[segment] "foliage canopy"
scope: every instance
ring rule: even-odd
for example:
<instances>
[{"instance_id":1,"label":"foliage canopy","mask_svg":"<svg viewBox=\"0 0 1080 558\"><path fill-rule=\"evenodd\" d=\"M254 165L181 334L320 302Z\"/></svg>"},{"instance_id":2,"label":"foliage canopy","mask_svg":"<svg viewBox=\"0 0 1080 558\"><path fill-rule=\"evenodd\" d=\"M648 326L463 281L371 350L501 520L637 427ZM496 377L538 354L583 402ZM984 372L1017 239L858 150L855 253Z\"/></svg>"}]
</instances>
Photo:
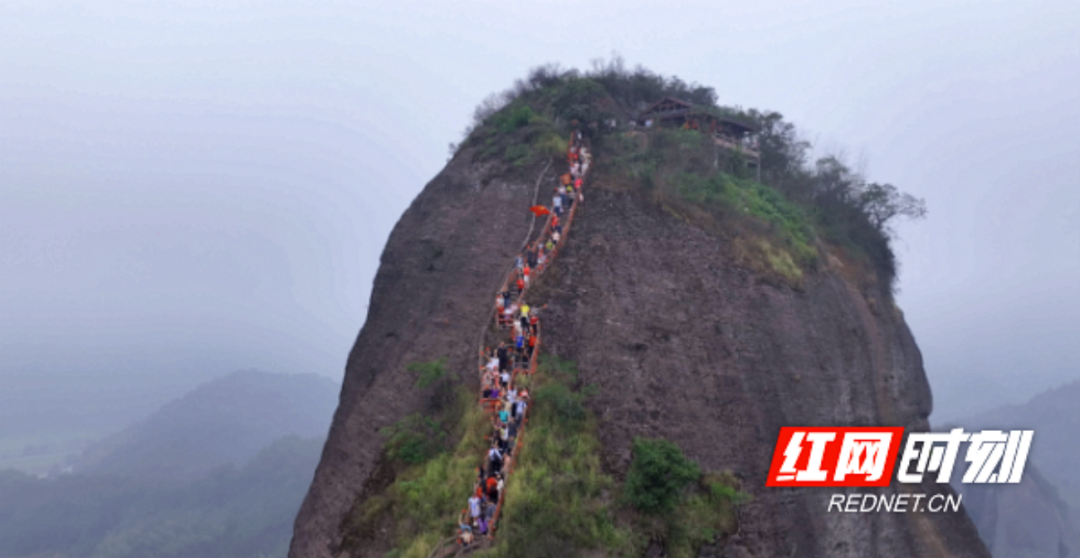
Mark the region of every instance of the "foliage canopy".
<instances>
[{"instance_id":1,"label":"foliage canopy","mask_svg":"<svg viewBox=\"0 0 1080 558\"><path fill-rule=\"evenodd\" d=\"M823 240L857 260L865 260L888 292L896 276L896 260L889 241L894 234L891 225L901 218L919 219L927 214L925 202L889 184L871 182L853 170L838 156L826 156L811 160L812 145L779 112L720 105L714 88L655 73L642 67L628 68L619 56L594 61L590 70L563 69L553 63L535 68L506 91L490 96L477 108L463 144L479 146L482 158L502 155L507 162L519 166L544 157L560 157L566 142L559 143L576 120L605 156L599 161L612 161L607 168L649 189L662 189L713 209L744 210L779 232L760 252L781 267L785 275L796 277L815 266L817 239ZM719 154L702 133L696 139L680 134L652 132L646 153L628 154L624 124L662 97L676 97L693 103L697 110L751 123L760 129L756 136L761 168L752 179L741 154ZM517 134L517 145L501 145L510 134Z\"/></svg>"},{"instance_id":2,"label":"foliage canopy","mask_svg":"<svg viewBox=\"0 0 1080 558\"><path fill-rule=\"evenodd\" d=\"M639 437L635 439L633 446L633 458L627 478L625 488L627 498L638 509L649 514L656 514L672 510L681 497L682 491L688 484L695 481L702 475L697 464L686 457L678 446L667 440L660 439L654 440Z\"/></svg>"}]
</instances>

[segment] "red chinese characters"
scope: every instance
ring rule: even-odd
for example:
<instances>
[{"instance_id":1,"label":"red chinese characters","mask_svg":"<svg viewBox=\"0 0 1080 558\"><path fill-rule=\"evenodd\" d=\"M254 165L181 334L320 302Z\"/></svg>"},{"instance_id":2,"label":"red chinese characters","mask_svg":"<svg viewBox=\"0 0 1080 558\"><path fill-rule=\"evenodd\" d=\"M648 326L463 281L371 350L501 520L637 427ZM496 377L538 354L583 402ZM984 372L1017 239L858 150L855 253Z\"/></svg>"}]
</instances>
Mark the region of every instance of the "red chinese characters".
<instances>
[{"instance_id":1,"label":"red chinese characters","mask_svg":"<svg viewBox=\"0 0 1080 558\"><path fill-rule=\"evenodd\" d=\"M891 478L903 434L903 427L782 427L780 433L766 485L778 487L785 486L821 486L825 487L846 486L888 486Z\"/></svg>"}]
</instances>

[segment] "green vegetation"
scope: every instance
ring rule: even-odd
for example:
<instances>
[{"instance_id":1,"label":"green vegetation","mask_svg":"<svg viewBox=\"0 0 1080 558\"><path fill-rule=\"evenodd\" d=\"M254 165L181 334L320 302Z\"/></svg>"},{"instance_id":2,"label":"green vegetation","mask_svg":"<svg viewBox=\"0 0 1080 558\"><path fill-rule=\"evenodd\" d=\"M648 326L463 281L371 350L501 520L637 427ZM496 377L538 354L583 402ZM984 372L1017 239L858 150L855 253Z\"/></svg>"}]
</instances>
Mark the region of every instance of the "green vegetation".
<instances>
[{"instance_id":1,"label":"green vegetation","mask_svg":"<svg viewBox=\"0 0 1080 558\"><path fill-rule=\"evenodd\" d=\"M414 387L427 393L427 415L418 413L409 415L389 426L380 429L380 435L387 439L383 451L390 460L408 465L420 465L447 449L446 445L448 436L444 423L455 421L461 406L454 408L456 394L454 385L446 370L446 359L442 358L434 361L412 363L406 368L411 372L419 374Z\"/></svg>"},{"instance_id":2,"label":"green vegetation","mask_svg":"<svg viewBox=\"0 0 1080 558\"><path fill-rule=\"evenodd\" d=\"M455 410L454 405L458 402L457 383L446 371L446 359L442 358L434 361L411 363L406 369L418 375L414 387L420 390L426 394L426 412L431 415L437 415L460 412L460 408ZM452 421L454 417L437 416L438 419L448 419Z\"/></svg>"},{"instance_id":3,"label":"green vegetation","mask_svg":"<svg viewBox=\"0 0 1080 558\"><path fill-rule=\"evenodd\" d=\"M836 157L825 157L809 168L804 161L809 145L796 139L793 127L774 113L743 112L739 118L756 122L760 129L761 181L746 163L744 155L717 148L706 134L680 129L654 130L647 137L609 134L596 138L606 157L600 160L604 174L615 178L617 183L651 193L653 199L678 216L734 239L739 256L763 271L775 272L794 285L798 285L805 271L816 270L820 264L819 239L854 260L864 262L889 288L895 275L895 260L889 244L890 222L899 217L919 218L925 215L924 203L888 184L869 183L842 164Z\"/></svg>"},{"instance_id":4,"label":"green vegetation","mask_svg":"<svg viewBox=\"0 0 1080 558\"><path fill-rule=\"evenodd\" d=\"M749 177L744 162L739 155L718 149L708 136L695 131L676 129L652 131L648 139L623 135L606 136L603 140L607 157L602 164L607 174L629 187L649 192L653 199L674 215L734 239L742 257L763 271L777 274L793 285L798 285L804 270L816 269L818 263L817 234L813 214L772 188Z\"/></svg>"},{"instance_id":5,"label":"green vegetation","mask_svg":"<svg viewBox=\"0 0 1080 558\"><path fill-rule=\"evenodd\" d=\"M495 546L476 553L487 558L530 558L590 556L599 553L608 556L639 556L651 540L662 540L672 556L690 556L693 550L734 528L734 506L744 499L731 475L704 474L671 442L638 439L634 446L634 461L624 488L602 469L596 418L585 404L597 387L581 383L575 363L542 354L537 373L517 383L532 393L529 420L521 440L499 519ZM411 415L387 431L386 456L394 465L385 486L373 489L352 513L344 546L353 548L374 539L378 531L390 527L395 548L387 555L396 558L426 558L438 544L455 534L456 521L472 488L490 433L490 420L476 403L475 395L457 385L457 402L439 417ZM446 378L441 360L409 367L423 378ZM439 430L459 442L452 447L434 445L421 433Z\"/></svg>"},{"instance_id":6,"label":"green vegetation","mask_svg":"<svg viewBox=\"0 0 1080 558\"><path fill-rule=\"evenodd\" d=\"M735 531L736 526L735 507L747 500L748 496L738 491L736 479L729 474L702 474L697 463L687 458L675 444L669 441L636 438L633 447L633 459L624 489L625 497L633 507L644 513L639 518L637 531L653 539L663 540L668 555L677 558L691 558L703 544L713 541L718 534Z\"/></svg>"},{"instance_id":7,"label":"green vegetation","mask_svg":"<svg viewBox=\"0 0 1080 558\"><path fill-rule=\"evenodd\" d=\"M527 103L518 101L510 104L498 111L491 107L478 109L475 123L468 144L481 147L476 156L477 160L492 160L500 157L505 162L517 168L545 158L561 157L567 149L567 142L564 138L568 133L568 128L557 126L549 116L536 111ZM457 151L457 145L451 145L451 151Z\"/></svg>"},{"instance_id":8,"label":"green vegetation","mask_svg":"<svg viewBox=\"0 0 1080 558\"><path fill-rule=\"evenodd\" d=\"M393 481L386 490L363 500L360 508L354 511L347 546L363 544L363 538L372 536L383 520L391 519L396 546L392 554L396 558L425 558L438 542L454 533L457 514L461 511L470 492L486 445L484 438L490 431L490 422L475 401L475 395L462 389L459 393L463 410L452 430L453 434L459 441L451 451L443 451L421 463L411 465L397 472Z\"/></svg>"},{"instance_id":9,"label":"green vegetation","mask_svg":"<svg viewBox=\"0 0 1080 558\"><path fill-rule=\"evenodd\" d=\"M415 386L420 389L425 389L446 378L446 357L433 361L412 363L406 368L411 372L419 373Z\"/></svg>"},{"instance_id":10,"label":"green vegetation","mask_svg":"<svg viewBox=\"0 0 1080 558\"><path fill-rule=\"evenodd\" d=\"M639 67L629 71L618 56L609 61L596 61L591 71L563 70L553 64L536 68L507 91L487 98L477 109L463 145L475 146L478 159L501 158L516 167L561 154L574 120L591 138L603 176L614 180L604 182L603 187L640 188L672 214L732 239L738 257L761 271L777 275L796 287L801 283L804 273L818 268L822 259L819 247L864 265L862 279L890 293L897 266L890 245L891 223L900 218L925 217L926 204L891 185L869 182L832 155L809 162L810 144L777 112L718 105L713 88L659 75ZM668 96L693 102L695 111L743 122L755 128L761 169L748 167L745 151L732 152L715 146L708 134L679 130L653 130L645 134L626 135L626 122L655 101Z\"/></svg>"},{"instance_id":11,"label":"green vegetation","mask_svg":"<svg viewBox=\"0 0 1080 558\"><path fill-rule=\"evenodd\" d=\"M390 465L386 487L366 497L352 513L345 546L359 546L371 538L384 521L392 520L395 548L392 556L425 558L435 544L454 533L456 514L460 512L470 491L487 444L484 437L490 433L490 422L476 402L476 395L446 373L445 358L433 361L413 363L407 368L418 375L414 386L425 394L427 403L425 413L409 415L381 431L386 440L384 454Z\"/></svg>"},{"instance_id":12,"label":"green vegetation","mask_svg":"<svg viewBox=\"0 0 1080 558\"><path fill-rule=\"evenodd\" d=\"M630 556L639 542L628 527L618 525L613 510L617 489L614 480L603 472L600 461L601 447L596 434L596 420L583 403L594 389L579 385L577 369L572 362L542 355L542 362L533 380L533 403L530 409L530 419L522 441L523 450L508 481L507 494L497 527L497 546L477 556L525 558L590 556L590 550L602 550L608 556Z\"/></svg>"},{"instance_id":13,"label":"green vegetation","mask_svg":"<svg viewBox=\"0 0 1080 558\"><path fill-rule=\"evenodd\" d=\"M633 461L628 474L625 489L627 497L633 506L648 514L657 514L670 511L679 500L683 489L689 483L698 479L701 473L696 463L688 459L674 443L666 440L652 440L641 438L636 438L633 445Z\"/></svg>"},{"instance_id":14,"label":"green vegetation","mask_svg":"<svg viewBox=\"0 0 1080 558\"><path fill-rule=\"evenodd\" d=\"M686 200L710 208L742 213L767 224L773 237L780 240L786 253L801 266L812 267L818 256L814 243L814 234L811 221L800 207L788 201L774 189L754 181L723 172L707 175L683 172L674 176L671 182L676 191Z\"/></svg>"},{"instance_id":15,"label":"green vegetation","mask_svg":"<svg viewBox=\"0 0 1080 558\"><path fill-rule=\"evenodd\" d=\"M388 458L411 465L418 465L423 463L442 452L444 448L444 433L439 422L419 414L412 414L379 431L387 439L384 449Z\"/></svg>"},{"instance_id":16,"label":"green vegetation","mask_svg":"<svg viewBox=\"0 0 1080 558\"><path fill-rule=\"evenodd\" d=\"M556 358L543 358L539 372L534 378L534 402L521 456L510 479L498 531L497 546L477 556L541 558L602 555L609 556L639 556L652 539L663 541L669 556L689 557L700 546L715 539L718 534L735 530L734 507L747 498L734 488L738 483L729 475L701 474L698 465L688 459L669 441L637 439L634 445L634 460L623 488L602 470L596 417L583 405L596 388L581 384L574 363Z\"/></svg>"},{"instance_id":17,"label":"green vegetation","mask_svg":"<svg viewBox=\"0 0 1080 558\"><path fill-rule=\"evenodd\" d=\"M506 147L504 159L509 163L515 166L521 166L531 161L533 152L529 144L511 144Z\"/></svg>"},{"instance_id":18,"label":"green vegetation","mask_svg":"<svg viewBox=\"0 0 1080 558\"><path fill-rule=\"evenodd\" d=\"M597 82L587 77L568 75L552 96L551 105L556 117L566 121L591 122L597 120L603 116L602 111L598 109L597 103L607 96L604 87Z\"/></svg>"},{"instance_id":19,"label":"green vegetation","mask_svg":"<svg viewBox=\"0 0 1080 558\"><path fill-rule=\"evenodd\" d=\"M491 119L492 126L501 133L507 134L529 125L531 121L536 115L528 105L522 104L517 104L504 111L494 114Z\"/></svg>"},{"instance_id":20,"label":"green vegetation","mask_svg":"<svg viewBox=\"0 0 1080 558\"><path fill-rule=\"evenodd\" d=\"M213 556L225 558L257 558L286 555L292 532L291 527L319 459L324 440L285 437L269 445L241 468L225 466L196 481L172 484L124 476L72 475L43 480L13 471L0 471L0 557L49 556L81 556L95 558L181 558L193 556Z\"/></svg>"},{"instance_id":21,"label":"green vegetation","mask_svg":"<svg viewBox=\"0 0 1080 558\"><path fill-rule=\"evenodd\" d=\"M553 157L561 157L568 151L568 140L563 136L550 130L543 133L535 143L533 147L540 156Z\"/></svg>"},{"instance_id":22,"label":"green vegetation","mask_svg":"<svg viewBox=\"0 0 1080 558\"><path fill-rule=\"evenodd\" d=\"M696 556L700 547L715 540L718 535L737 531L736 507L749 500L749 496L736 490L737 482L730 474L705 474L698 481L675 507L674 512L659 521L661 535L664 541L668 555L674 558L691 558ZM658 524L654 521L653 528Z\"/></svg>"}]
</instances>

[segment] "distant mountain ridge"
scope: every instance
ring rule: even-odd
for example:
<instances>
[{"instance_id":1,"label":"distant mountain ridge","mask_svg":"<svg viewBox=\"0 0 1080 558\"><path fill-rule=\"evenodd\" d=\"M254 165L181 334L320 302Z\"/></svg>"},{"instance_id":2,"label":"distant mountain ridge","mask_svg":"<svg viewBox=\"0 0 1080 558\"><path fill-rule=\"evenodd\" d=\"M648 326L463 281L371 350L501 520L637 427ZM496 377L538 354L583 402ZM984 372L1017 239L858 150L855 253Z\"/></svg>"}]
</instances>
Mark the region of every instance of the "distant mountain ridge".
<instances>
[{"instance_id":1,"label":"distant mountain ridge","mask_svg":"<svg viewBox=\"0 0 1080 558\"><path fill-rule=\"evenodd\" d=\"M1036 464L1047 479L1057 487L1062 498L1074 509L1080 509L1080 481L1075 474L1080 464L1080 442L1076 439L1080 431L1080 379L1037 395L1024 404L1006 406L978 415L965 423L969 428L1023 428L1035 430L1030 459Z\"/></svg>"},{"instance_id":2,"label":"distant mountain ridge","mask_svg":"<svg viewBox=\"0 0 1080 558\"><path fill-rule=\"evenodd\" d=\"M258 558L285 557L292 523L319 458L338 392L335 383L322 376L275 374L248 370L237 372L212 380L164 406L139 423L92 446L72 473L42 479L13 470L0 471L0 558Z\"/></svg>"},{"instance_id":3,"label":"distant mountain ridge","mask_svg":"<svg viewBox=\"0 0 1080 558\"><path fill-rule=\"evenodd\" d=\"M1033 429L1035 433L1023 482L1018 485L954 485L964 496L965 506L986 544L996 558L1080 558L1080 485L1074 473L1080 465L1080 445L1075 438L1080 429L1080 380L1065 385L1042 393L1023 404L1005 406L961 422L965 430L1000 429Z\"/></svg>"},{"instance_id":4,"label":"distant mountain ridge","mask_svg":"<svg viewBox=\"0 0 1080 558\"><path fill-rule=\"evenodd\" d=\"M324 444L323 438L301 439L290 435L268 445L241 468L222 467L195 481L177 484L113 476L64 475L54 478L40 479L12 470L0 471L0 558L203 558L258 558L285 557L293 520Z\"/></svg>"},{"instance_id":5,"label":"distant mountain ridge","mask_svg":"<svg viewBox=\"0 0 1080 558\"><path fill-rule=\"evenodd\" d=\"M223 465L241 466L274 441L286 436L308 438L325 436L337 399L338 389L333 381L315 374L277 374L251 370L241 370L205 383L180 398L169 403L142 421L91 446L73 466L76 472L174 481L196 479Z\"/></svg>"}]
</instances>

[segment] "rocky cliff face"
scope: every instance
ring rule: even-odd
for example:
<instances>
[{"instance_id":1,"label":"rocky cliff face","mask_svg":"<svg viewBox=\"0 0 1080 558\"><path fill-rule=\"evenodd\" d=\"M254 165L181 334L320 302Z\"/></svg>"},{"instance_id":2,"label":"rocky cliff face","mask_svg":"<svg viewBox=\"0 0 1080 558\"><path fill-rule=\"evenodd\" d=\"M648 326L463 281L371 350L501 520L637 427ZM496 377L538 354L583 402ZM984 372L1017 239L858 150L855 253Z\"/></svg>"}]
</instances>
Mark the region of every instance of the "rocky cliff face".
<instances>
[{"instance_id":1,"label":"rocky cliff face","mask_svg":"<svg viewBox=\"0 0 1080 558\"><path fill-rule=\"evenodd\" d=\"M722 545L721 556L844 556L873 557L988 556L969 520L964 514L826 514L830 489L764 489L776 437L781 426L894 425L926 431L932 401L919 350L898 309L879 290L859 291L833 258L833 267L807 276L801 291L774 284L735 263L730 244L688 225L633 194L604 190L602 176L579 214L571 244L546 280L550 299L546 320L548 350L577 361L584 380L601 387L593 405L601 420L607 462L613 471L627 470L633 436L663 437L675 441L706 469L734 471L754 498L741 515L741 533ZM938 492L949 489L926 484L920 491Z\"/></svg>"},{"instance_id":2,"label":"rocky cliff face","mask_svg":"<svg viewBox=\"0 0 1080 558\"><path fill-rule=\"evenodd\" d=\"M628 469L633 436L670 438L706 470L732 470L754 498L741 512L740 532L702 553L716 556L989 557L965 514L826 514L830 489L765 489L764 484L779 427L787 425L896 425L925 430L932 402L918 349L897 308L877 290L861 291L835 260L825 269L808 275L799 291L769 280L736 263L730 243L686 223L635 193L606 188L603 176L594 176L572 235L558 262L539 280L530 298L544 304L545 350L577 362L583 381L600 386L591 404L600 420L605 466L618 478ZM376 467L381 443L377 430L417 408L420 404L402 374L408 362L448 356L453 369L472 383L478 334L488 318L496 290L528 227L526 208L532 203L539 166L514 174L498 167L471 167L465 152L427 186L396 226L383 256L366 324L349 359L341 400L315 480L298 517L290 557L339 557L342 524ZM938 492L950 489L927 484L918 491Z\"/></svg>"},{"instance_id":3,"label":"rocky cliff face","mask_svg":"<svg viewBox=\"0 0 1080 558\"><path fill-rule=\"evenodd\" d=\"M384 250L373 288L367 319L348 360L340 400L313 483L296 520L290 556L307 558L341 556L342 526L376 468L383 442L377 431L408 414L421 410L420 395L410 387L416 378L405 371L409 363L447 357L449 369L466 381L479 382L475 375L478 337L490 318L496 292L520 247L530 223L527 207L532 206L543 164L514 171L500 164L470 166L473 153L466 149L428 184L395 226Z\"/></svg>"}]
</instances>

